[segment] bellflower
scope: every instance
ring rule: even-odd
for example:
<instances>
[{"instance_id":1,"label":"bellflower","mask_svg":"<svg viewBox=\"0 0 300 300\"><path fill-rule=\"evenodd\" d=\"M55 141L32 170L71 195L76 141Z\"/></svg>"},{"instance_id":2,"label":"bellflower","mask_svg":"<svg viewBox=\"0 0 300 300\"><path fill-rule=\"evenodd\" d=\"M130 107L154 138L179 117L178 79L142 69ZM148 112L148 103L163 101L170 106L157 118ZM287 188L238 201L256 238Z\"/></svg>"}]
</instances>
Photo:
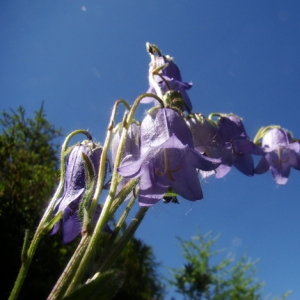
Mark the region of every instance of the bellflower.
<instances>
[{"instance_id":1,"label":"bellflower","mask_svg":"<svg viewBox=\"0 0 300 300\"><path fill-rule=\"evenodd\" d=\"M86 190L86 176L85 163L82 154L84 153L89 159L94 169L94 173L97 177L99 168L100 157L102 153L102 148L96 145L91 141L84 141L79 145L75 146L72 150L67 159L66 168L64 187L62 197L58 199L54 210L55 213L62 211L63 213L62 220L54 225L51 234L57 233L61 222L62 228L63 242L66 243L70 242L78 236L81 231L82 223L78 213L79 207ZM99 217L101 210L99 205L96 210L94 219Z\"/></svg>"},{"instance_id":2,"label":"bellflower","mask_svg":"<svg viewBox=\"0 0 300 300\"><path fill-rule=\"evenodd\" d=\"M132 122L134 123L131 123L127 131L126 139L125 144L122 155L123 159L126 155L130 154L134 157L139 157L140 149L140 126L136 123ZM114 164L119 145L123 127L121 127L122 123L120 123L118 127L117 125L116 131L112 139L111 146L112 163Z\"/></svg>"},{"instance_id":3,"label":"bellflower","mask_svg":"<svg viewBox=\"0 0 300 300\"><path fill-rule=\"evenodd\" d=\"M131 155L132 159L138 159L140 155L140 125L134 122L132 123L131 123L127 131L125 143L121 158L123 158L122 159L128 155ZM116 131L112 139L111 145L111 149L112 163L114 164L118 149L120 144L120 140L122 132L122 123L120 123L118 127L117 125ZM128 179L124 178L122 178L120 183L118 184L116 193L117 192L118 193L121 189L128 181Z\"/></svg>"},{"instance_id":4,"label":"bellflower","mask_svg":"<svg viewBox=\"0 0 300 300\"><path fill-rule=\"evenodd\" d=\"M140 190L139 195L139 199L140 205L151 205L162 199L167 192L171 190L189 200L201 200L203 196L198 176L197 169L208 170L214 169L218 166L219 160L210 159L199 153L194 150L192 135L182 116L174 110L169 108L159 108L151 111L144 119L141 124L141 140L140 157L136 160L130 155L126 156L118 169L119 174L127 178L133 178L140 177L139 186Z\"/></svg>"},{"instance_id":5,"label":"bellflower","mask_svg":"<svg viewBox=\"0 0 300 300\"><path fill-rule=\"evenodd\" d=\"M192 111L192 105L189 97L186 91L192 87L192 83L187 83L182 81L181 73L180 70L171 57L167 55L162 55L158 48L154 45L147 43L147 49L150 55L151 59L149 70L149 84L150 86L147 93L152 93L158 95L161 99L165 95L167 91L173 90L181 93L181 97L185 105L184 110L185 108L188 112ZM148 97L144 99L141 102L145 103L156 100L153 98Z\"/></svg>"},{"instance_id":6,"label":"bellflower","mask_svg":"<svg viewBox=\"0 0 300 300\"><path fill-rule=\"evenodd\" d=\"M255 170L255 173L260 174L267 172L270 169L273 176L277 184L283 185L287 182L291 167L300 170L300 156L296 153L300 151L300 146L298 142L293 142L291 134L287 131L281 128L272 128L266 132L262 139L262 145L266 151L265 155L262 157Z\"/></svg>"},{"instance_id":7,"label":"bellflower","mask_svg":"<svg viewBox=\"0 0 300 300\"><path fill-rule=\"evenodd\" d=\"M239 171L248 176L254 176L254 163L253 159L252 154L259 155L263 155L263 150L252 142L249 138L245 130L242 120L238 117L234 115L228 114L230 115L221 115L217 123L219 129L218 133L220 137L223 148L222 149L222 162L221 166L217 170L216 177L220 178L224 176L229 172L232 165L236 167Z\"/></svg>"},{"instance_id":8,"label":"bellflower","mask_svg":"<svg viewBox=\"0 0 300 300\"><path fill-rule=\"evenodd\" d=\"M222 149L220 137L218 131L218 127L211 121L206 118L200 114L192 114L194 115L189 115L186 121L187 124L190 129L193 138L194 148L199 152L209 157L217 158L221 158L221 149Z\"/></svg>"}]
</instances>

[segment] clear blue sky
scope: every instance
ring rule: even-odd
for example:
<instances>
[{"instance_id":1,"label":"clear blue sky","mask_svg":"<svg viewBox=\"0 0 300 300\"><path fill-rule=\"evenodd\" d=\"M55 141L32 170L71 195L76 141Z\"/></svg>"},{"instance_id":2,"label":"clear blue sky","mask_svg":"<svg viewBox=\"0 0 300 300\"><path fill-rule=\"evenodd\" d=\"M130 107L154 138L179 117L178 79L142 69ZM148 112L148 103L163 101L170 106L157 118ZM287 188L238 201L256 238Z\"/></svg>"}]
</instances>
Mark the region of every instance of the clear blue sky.
<instances>
[{"instance_id":1,"label":"clear blue sky","mask_svg":"<svg viewBox=\"0 0 300 300\"><path fill-rule=\"evenodd\" d=\"M0 109L16 108L22 104L29 114L38 109L43 101L49 121L63 128L65 134L76 129L88 129L98 141L103 141L110 111L115 100L121 98L131 102L148 88L147 77L149 58L144 47L147 41L158 45L163 52L172 56L181 69L184 81L193 81L193 87L189 92L195 111L207 115L212 112L232 112L243 117L248 134L252 137L261 126L278 124L292 131L300 139L299 117L300 81L300 1L259 0L247 1L212 1L200 0L180 1L154 0L150 1L46 0L5 0L0 2ZM249 178L233 170L224 178L219 180L212 178L202 181L204 200L194 203L181 199L181 205L166 205L159 203L151 208L136 235L153 247L157 258L164 266L177 267L183 263L176 235L188 240L199 228L203 234L209 230L222 234L216 247L225 248L239 256L245 253L254 259L259 258L257 277L265 282L264 295L279 295L290 289L294 291L289 299L300 299L300 196L300 173L293 170L286 186L277 186L269 173Z\"/></svg>"}]
</instances>

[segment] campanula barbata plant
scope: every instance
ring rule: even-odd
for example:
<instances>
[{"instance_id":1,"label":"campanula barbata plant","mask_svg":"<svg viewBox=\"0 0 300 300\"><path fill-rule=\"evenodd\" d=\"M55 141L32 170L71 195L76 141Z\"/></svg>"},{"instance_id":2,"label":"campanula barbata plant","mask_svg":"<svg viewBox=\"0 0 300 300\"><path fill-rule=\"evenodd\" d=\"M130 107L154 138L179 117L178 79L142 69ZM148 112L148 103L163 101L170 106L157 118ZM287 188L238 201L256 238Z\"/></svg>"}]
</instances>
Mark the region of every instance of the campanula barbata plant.
<instances>
[{"instance_id":1,"label":"campanula barbata plant","mask_svg":"<svg viewBox=\"0 0 300 300\"><path fill-rule=\"evenodd\" d=\"M142 221L149 207L160 201L167 203L179 203L178 197L190 201L197 201L204 198L200 183L201 177L210 176L222 178L234 167L242 174L250 177L270 171L277 184L286 184L291 168L300 170L299 141L295 139L290 131L279 126L271 125L261 128L253 140L247 133L243 119L233 113L219 112L205 116L199 112L193 112L193 105L188 93L193 83L184 81L180 70L171 56L163 54L157 46L147 42L146 49L150 57L148 76L149 87L143 95L139 95L131 105L124 100L117 100L113 107L104 144L95 142L89 132L82 130L76 130L66 137L61 149L61 173L59 185L43 216L31 242L26 237L22 253L22 267L9 299L17 299L23 282L40 239L47 234L61 234L64 243L72 242L76 237L81 236L77 249L47 299L81 299L99 295L104 299L111 299L123 282L122 273L109 271L111 266ZM136 215L126 228L121 231L130 210L136 201L140 207ZM104 253L97 253L97 244L102 234L108 235L107 243ZM115 226L110 229L109 224L122 203L127 204ZM71 145L72 137L84 134L86 138L81 143ZM142 118L136 114L137 108L141 105L148 109ZM115 124L116 113L123 114L122 122ZM99 261L96 267L90 268L95 259ZM255 166L254 154L259 159Z\"/></svg>"}]
</instances>

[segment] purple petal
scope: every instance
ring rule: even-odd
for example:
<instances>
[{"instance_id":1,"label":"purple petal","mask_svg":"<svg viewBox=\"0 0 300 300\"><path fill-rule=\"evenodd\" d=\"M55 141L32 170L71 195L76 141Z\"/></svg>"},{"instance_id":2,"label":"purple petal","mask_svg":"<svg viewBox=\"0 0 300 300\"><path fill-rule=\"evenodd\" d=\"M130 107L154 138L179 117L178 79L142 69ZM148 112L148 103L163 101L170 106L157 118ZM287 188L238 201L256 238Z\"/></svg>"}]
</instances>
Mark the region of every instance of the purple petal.
<instances>
[{"instance_id":1,"label":"purple petal","mask_svg":"<svg viewBox=\"0 0 300 300\"><path fill-rule=\"evenodd\" d=\"M162 109L157 109L152 113L147 115L142 122L141 127L141 156L150 149L159 146L165 142L166 142L174 133L183 145L188 145L193 149L193 141L191 133L184 120L177 112L172 109L166 108L160 108Z\"/></svg>"},{"instance_id":2,"label":"purple petal","mask_svg":"<svg viewBox=\"0 0 300 300\"><path fill-rule=\"evenodd\" d=\"M248 176L253 176L254 174L254 164L252 156L248 153L245 153L241 156L237 156L233 163L233 164L239 171Z\"/></svg>"},{"instance_id":3,"label":"purple petal","mask_svg":"<svg viewBox=\"0 0 300 300\"><path fill-rule=\"evenodd\" d=\"M300 170L300 156L294 152L291 152L290 157L290 165L295 169Z\"/></svg>"},{"instance_id":4,"label":"purple petal","mask_svg":"<svg viewBox=\"0 0 300 300\"><path fill-rule=\"evenodd\" d=\"M269 169L269 164L266 158L267 157L262 157L259 162L255 169L255 173L257 174L261 174L266 173Z\"/></svg>"},{"instance_id":5,"label":"purple petal","mask_svg":"<svg viewBox=\"0 0 300 300\"><path fill-rule=\"evenodd\" d=\"M80 234L81 230L81 225L80 221L76 212L75 213L68 209L66 209L63 215L63 224L62 228L63 232L63 243L65 244L70 242L74 239Z\"/></svg>"},{"instance_id":6,"label":"purple petal","mask_svg":"<svg viewBox=\"0 0 300 300\"><path fill-rule=\"evenodd\" d=\"M226 165L222 164L216 169L216 173L215 177L217 178L221 178L223 177L231 170L231 166Z\"/></svg>"},{"instance_id":7,"label":"purple petal","mask_svg":"<svg viewBox=\"0 0 300 300\"><path fill-rule=\"evenodd\" d=\"M277 184L284 185L288 181L288 177L290 172L290 168L287 168L280 170L278 168L271 166L270 168L273 176Z\"/></svg>"}]
</instances>

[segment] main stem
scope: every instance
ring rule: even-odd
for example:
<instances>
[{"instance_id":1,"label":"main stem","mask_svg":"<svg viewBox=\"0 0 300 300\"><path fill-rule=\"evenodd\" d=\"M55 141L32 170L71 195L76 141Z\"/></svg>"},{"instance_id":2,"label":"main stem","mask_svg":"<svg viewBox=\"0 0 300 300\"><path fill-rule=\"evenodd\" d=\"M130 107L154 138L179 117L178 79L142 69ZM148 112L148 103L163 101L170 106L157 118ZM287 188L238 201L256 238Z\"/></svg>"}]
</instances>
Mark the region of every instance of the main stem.
<instances>
[{"instance_id":1,"label":"main stem","mask_svg":"<svg viewBox=\"0 0 300 300\"><path fill-rule=\"evenodd\" d=\"M68 286L72 279L72 277L76 271L76 267L77 268L84 253L85 252L89 242L90 238L87 234L82 237L82 238L78 246L69 262L67 266L61 275L48 297L47 300L51 300L58 299L62 298L64 294L68 287Z\"/></svg>"},{"instance_id":2,"label":"main stem","mask_svg":"<svg viewBox=\"0 0 300 300\"><path fill-rule=\"evenodd\" d=\"M133 120L133 117L138 106L140 102L143 98L151 96L157 99L162 104L161 99L155 95L151 94L141 94L134 102L130 109L126 118L123 123L123 129L117 154L115 160L114 168L113 168L111 184L110 190L104 205L103 209L96 225L88 247L89 251L86 251L75 275L66 293L66 295L70 294L80 283L81 281L86 267L89 263L95 249L100 235L108 221L110 220L114 213L111 209L112 203L113 203L118 182L118 174L117 169L120 164L122 157L123 149L125 144L127 131L129 126ZM112 128L109 125L108 132L108 136L110 136ZM107 145L109 144L109 140L107 138Z\"/></svg>"}]
</instances>

